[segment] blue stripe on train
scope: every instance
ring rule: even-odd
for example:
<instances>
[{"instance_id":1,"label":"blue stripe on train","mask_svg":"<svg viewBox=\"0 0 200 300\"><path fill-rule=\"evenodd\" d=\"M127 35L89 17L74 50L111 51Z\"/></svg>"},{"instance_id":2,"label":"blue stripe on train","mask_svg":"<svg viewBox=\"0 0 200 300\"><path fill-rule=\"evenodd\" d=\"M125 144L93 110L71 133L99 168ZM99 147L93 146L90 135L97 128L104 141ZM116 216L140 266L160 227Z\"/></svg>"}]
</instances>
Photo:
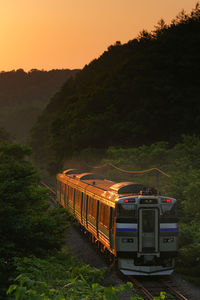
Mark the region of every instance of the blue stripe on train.
<instances>
[{"instance_id":1,"label":"blue stripe on train","mask_svg":"<svg viewBox=\"0 0 200 300\"><path fill-rule=\"evenodd\" d=\"M125 228L116 228L116 232L137 232L137 229ZM164 229L160 229L160 232L178 232L178 228L166 228Z\"/></svg>"},{"instance_id":2,"label":"blue stripe on train","mask_svg":"<svg viewBox=\"0 0 200 300\"><path fill-rule=\"evenodd\" d=\"M116 228L116 232L137 232L137 229L127 228Z\"/></svg>"},{"instance_id":3,"label":"blue stripe on train","mask_svg":"<svg viewBox=\"0 0 200 300\"><path fill-rule=\"evenodd\" d=\"M160 232L178 232L178 228L162 228L164 229L160 229Z\"/></svg>"}]
</instances>

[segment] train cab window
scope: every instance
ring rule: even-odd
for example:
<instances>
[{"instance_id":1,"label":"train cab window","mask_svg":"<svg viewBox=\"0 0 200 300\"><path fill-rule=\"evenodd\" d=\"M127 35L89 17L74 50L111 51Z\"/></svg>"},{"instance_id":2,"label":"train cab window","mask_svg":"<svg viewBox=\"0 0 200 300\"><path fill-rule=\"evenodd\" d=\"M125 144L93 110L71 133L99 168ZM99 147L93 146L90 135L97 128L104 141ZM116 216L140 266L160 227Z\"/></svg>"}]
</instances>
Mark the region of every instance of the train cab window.
<instances>
[{"instance_id":1,"label":"train cab window","mask_svg":"<svg viewBox=\"0 0 200 300\"><path fill-rule=\"evenodd\" d=\"M162 204L161 207L161 217L166 218L176 218L177 216L177 204L176 202L173 206L169 206L166 204Z\"/></svg>"},{"instance_id":2,"label":"train cab window","mask_svg":"<svg viewBox=\"0 0 200 300\"><path fill-rule=\"evenodd\" d=\"M136 205L132 203L124 203L126 204L119 203L117 206L117 217L120 218L135 218L136 216Z\"/></svg>"}]
</instances>

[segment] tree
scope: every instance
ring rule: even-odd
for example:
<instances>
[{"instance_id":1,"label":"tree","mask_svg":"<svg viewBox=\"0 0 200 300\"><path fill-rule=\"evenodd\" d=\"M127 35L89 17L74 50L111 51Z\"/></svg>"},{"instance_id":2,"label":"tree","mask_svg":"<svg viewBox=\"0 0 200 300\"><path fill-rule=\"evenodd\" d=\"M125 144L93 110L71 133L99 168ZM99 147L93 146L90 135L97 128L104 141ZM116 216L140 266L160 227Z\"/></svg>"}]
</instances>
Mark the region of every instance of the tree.
<instances>
[{"instance_id":1,"label":"tree","mask_svg":"<svg viewBox=\"0 0 200 300\"><path fill-rule=\"evenodd\" d=\"M10 275L15 271L13 265L13 258L34 255L38 257L43 257L59 249L63 243L65 234L65 230L67 226L66 212L58 208L50 209L48 201L49 195L47 190L38 186L39 178L35 169L31 163L27 160L27 156L31 153L30 147L21 146L16 144L0 143L0 225L0 237L1 243L0 250L1 254L0 269L0 278L5 279L0 285L5 286Z\"/></svg>"}]
</instances>

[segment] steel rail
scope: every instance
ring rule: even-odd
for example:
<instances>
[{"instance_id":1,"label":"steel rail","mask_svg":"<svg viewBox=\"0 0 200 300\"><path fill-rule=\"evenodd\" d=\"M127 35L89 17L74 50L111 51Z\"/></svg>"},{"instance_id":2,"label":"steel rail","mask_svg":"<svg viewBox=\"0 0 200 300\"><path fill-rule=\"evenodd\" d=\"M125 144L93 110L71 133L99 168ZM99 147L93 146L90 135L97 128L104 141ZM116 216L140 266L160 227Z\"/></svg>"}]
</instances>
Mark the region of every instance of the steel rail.
<instances>
[{"instance_id":1,"label":"steel rail","mask_svg":"<svg viewBox=\"0 0 200 300\"><path fill-rule=\"evenodd\" d=\"M50 187L49 185L42 181L41 180L40 184L48 189L55 195L56 195L56 194L55 190Z\"/></svg>"},{"instance_id":2,"label":"steel rail","mask_svg":"<svg viewBox=\"0 0 200 300\"><path fill-rule=\"evenodd\" d=\"M51 194L50 199L54 204L61 204L57 201L56 196L56 191L51 187L47 184L45 182L41 181L40 184L42 186L46 188L50 191Z\"/></svg>"},{"instance_id":3,"label":"steel rail","mask_svg":"<svg viewBox=\"0 0 200 300\"><path fill-rule=\"evenodd\" d=\"M177 290L173 287L169 285L170 284L164 281L165 280L160 279L160 281L163 285L167 287L168 289L172 294L173 295L178 299L181 300L188 300L188 298L187 298L183 295Z\"/></svg>"},{"instance_id":4,"label":"steel rail","mask_svg":"<svg viewBox=\"0 0 200 300\"><path fill-rule=\"evenodd\" d=\"M165 290L165 286L166 288L168 293L172 294L171 295L176 297L176 299L181 300L190 300L179 292L177 289L173 287L168 283L165 281L161 279L159 281L162 285L163 287L159 289L161 290ZM154 296L144 287L142 283L141 283L132 276L127 276L127 277L135 286L137 288L147 297L147 299L151 300L155 299L155 296Z\"/></svg>"},{"instance_id":5,"label":"steel rail","mask_svg":"<svg viewBox=\"0 0 200 300\"><path fill-rule=\"evenodd\" d=\"M140 289L143 294L150 300L153 300L154 298L154 297L142 284L133 277L131 276L127 276L130 281L139 289Z\"/></svg>"}]
</instances>

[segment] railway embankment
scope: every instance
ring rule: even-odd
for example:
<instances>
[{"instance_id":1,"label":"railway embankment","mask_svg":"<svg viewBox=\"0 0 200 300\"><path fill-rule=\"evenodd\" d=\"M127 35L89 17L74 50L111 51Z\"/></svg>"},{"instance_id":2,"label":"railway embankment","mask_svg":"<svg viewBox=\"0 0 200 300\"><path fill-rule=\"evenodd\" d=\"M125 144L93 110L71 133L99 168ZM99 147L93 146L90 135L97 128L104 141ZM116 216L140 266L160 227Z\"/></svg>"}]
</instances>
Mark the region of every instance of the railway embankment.
<instances>
[{"instance_id":1,"label":"railway embankment","mask_svg":"<svg viewBox=\"0 0 200 300\"><path fill-rule=\"evenodd\" d=\"M96 268L101 268L99 269L107 268L111 268L111 266L110 265L106 263L105 257L99 253L95 247L88 239L84 234L80 231L78 226L72 224L68 230L66 240L66 247L72 252L74 256L83 261L84 263ZM108 273L108 274L105 279L105 285L111 285L115 287L119 287L119 286L124 284L124 282L118 275L115 270L115 268ZM136 296L136 291L135 293L133 289L133 292L120 292L119 297L120 300L130 300L130 297L132 297Z\"/></svg>"},{"instance_id":2,"label":"railway embankment","mask_svg":"<svg viewBox=\"0 0 200 300\"><path fill-rule=\"evenodd\" d=\"M94 245L90 243L86 236L82 233L80 231L78 226L72 224L68 230L66 240L66 246L74 255L76 257L81 260L85 263L90 265L90 266L102 269L110 266L106 262L105 257L98 252ZM179 291L189 300L200 300L200 287L196 286L185 280L181 278L178 274L174 273L170 278L171 285L178 287ZM120 278L119 274L113 269L109 274L105 281L107 281L114 286L119 286L124 283L123 278ZM128 300L132 296L134 296L134 294L127 293L120 293L120 300ZM134 292L139 294L139 290L137 290Z\"/></svg>"}]
</instances>

